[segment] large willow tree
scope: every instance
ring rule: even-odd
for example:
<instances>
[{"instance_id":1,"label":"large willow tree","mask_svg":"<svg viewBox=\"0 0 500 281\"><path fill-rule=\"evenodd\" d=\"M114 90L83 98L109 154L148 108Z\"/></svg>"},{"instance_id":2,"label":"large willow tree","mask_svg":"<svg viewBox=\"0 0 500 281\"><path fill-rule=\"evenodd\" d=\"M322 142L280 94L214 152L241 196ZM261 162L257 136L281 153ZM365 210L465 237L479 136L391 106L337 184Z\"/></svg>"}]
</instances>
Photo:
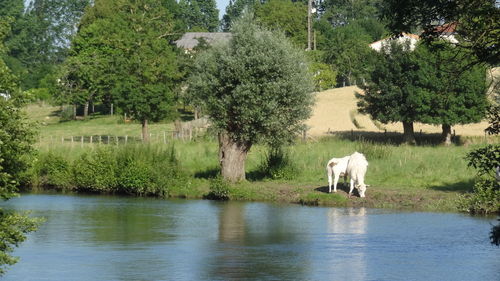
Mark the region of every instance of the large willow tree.
<instances>
[{"instance_id":1,"label":"large willow tree","mask_svg":"<svg viewBox=\"0 0 500 281\"><path fill-rule=\"evenodd\" d=\"M216 46L202 54L197 58L192 75L189 80L189 92L196 100L203 101L203 105L219 135L219 157L222 176L231 181L245 180L245 160L252 145L258 142L262 142L275 145L291 140L300 129L303 121L310 116L312 83L304 55L291 44L284 36L259 27L253 21L251 15L245 14L242 19L235 23L232 30L233 36L229 42Z\"/></svg>"}]
</instances>

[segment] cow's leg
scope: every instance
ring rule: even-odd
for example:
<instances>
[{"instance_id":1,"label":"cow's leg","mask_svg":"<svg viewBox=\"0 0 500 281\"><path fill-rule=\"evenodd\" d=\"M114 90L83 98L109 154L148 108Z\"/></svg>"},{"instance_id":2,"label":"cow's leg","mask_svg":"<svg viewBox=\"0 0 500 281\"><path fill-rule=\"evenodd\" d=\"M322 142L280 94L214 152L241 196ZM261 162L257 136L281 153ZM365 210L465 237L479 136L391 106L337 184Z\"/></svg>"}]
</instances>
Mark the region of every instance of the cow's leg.
<instances>
[{"instance_id":1,"label":"cow's leg","mask_svg":"<svg viewBox=\"0 0 500 281\"><path fill-rule=\"evenodd\" d=\"M350 184L349 197L352 195L352 192L354 188L354 179L351 178L350 180Z\"/></svg>"},{"instance_id":2,"label":"cow's leg","mask_svg":"<svg viewBox=\"0 0 500 281\"><path fill-rule=\"evenodd\" d=\"M332 175L329 174L328 177L329 191L329 193L331 193L332 181Z\"/></svg>"},{"instance_id":3,"label":"cow's leg","mask_svg":"<svg viewBox=\"0 0 500 281\"><path fill-rule=\"evenodd\" d=\"M334 177L334 191L336 194L337 190L337 184L339 179L339 175L335 174Z\"/></svg>"}]
</instances>

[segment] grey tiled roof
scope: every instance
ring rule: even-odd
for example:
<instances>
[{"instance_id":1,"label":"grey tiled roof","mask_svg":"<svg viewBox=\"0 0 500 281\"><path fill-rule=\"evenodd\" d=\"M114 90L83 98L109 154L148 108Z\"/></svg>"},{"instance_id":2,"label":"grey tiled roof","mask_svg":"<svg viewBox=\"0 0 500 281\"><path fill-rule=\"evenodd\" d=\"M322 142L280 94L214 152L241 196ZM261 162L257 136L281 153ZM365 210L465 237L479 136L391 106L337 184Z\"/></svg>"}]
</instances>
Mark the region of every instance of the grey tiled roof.
<instances>
[{"instance_id":1,"label":"grey tiled roof","mask_svg":"<svg viewBox=\"0 0 500 281\"><path fill-rule=\"evenodd\" d=\"M231 33L225 32L186 32L179 40L175 41L177 47L187 49L192 49L197 46L199 42L196 38L204 38L206 42L210 45L216 42L223 41L227 41L232 37Z\"/></svg>"}]
</instances>

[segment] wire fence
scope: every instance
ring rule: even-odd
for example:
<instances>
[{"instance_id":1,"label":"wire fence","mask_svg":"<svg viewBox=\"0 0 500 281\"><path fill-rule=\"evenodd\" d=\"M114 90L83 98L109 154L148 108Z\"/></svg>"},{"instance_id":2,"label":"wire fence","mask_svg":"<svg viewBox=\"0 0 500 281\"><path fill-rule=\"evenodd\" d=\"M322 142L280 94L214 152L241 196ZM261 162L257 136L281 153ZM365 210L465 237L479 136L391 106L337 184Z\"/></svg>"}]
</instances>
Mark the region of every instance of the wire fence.
<instances>
[{"instance_id":1,"label":"wire fence","mask_svg":"<svg viewBox=\"0 0 500 281\"><path fill-rule=\"evenodd\" d=\"M55 135L47 136L39 136L38 141L40 145L68 145L72 146L97 145L117 145L136 144L145 142L142 135L109 135L94 134L90 135L78 135L70 136L66 135L54 136ZM163 131L155 133L150 133L148 143L162 144L167 144L175 140L178 140L186 142L192 141L197 138L205 134L206 131L198 128L187 128L189 129L179 130Z\"/></svg>"}]
</instances>

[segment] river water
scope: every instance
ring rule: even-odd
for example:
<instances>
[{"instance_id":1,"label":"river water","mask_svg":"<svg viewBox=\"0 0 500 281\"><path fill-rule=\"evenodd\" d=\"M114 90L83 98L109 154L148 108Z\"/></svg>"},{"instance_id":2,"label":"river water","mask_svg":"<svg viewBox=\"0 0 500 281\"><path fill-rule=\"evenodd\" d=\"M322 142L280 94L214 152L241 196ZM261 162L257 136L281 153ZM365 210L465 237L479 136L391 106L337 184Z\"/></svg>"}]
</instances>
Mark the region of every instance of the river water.
<instances>
[{"instance_id":1,"label":"river water","mask_svg":"<svg viewBox=\"0 0 500 281\"><path fill-rule=\"evenodd\" d=\"M16 265L10 267L2 280L16 281L29 280L283 280L500 280L500 249L490 244L488 237L494 218L478 218L460 214L400 212L391 210L310 207L261 203L221 202L202 200L162 200L158 199L102 196L48 195L27 194L2 204L18 210L32 210L32 216L43 216L47 221L13 253L21 259Z\"/></svg>"}]
</instances>

